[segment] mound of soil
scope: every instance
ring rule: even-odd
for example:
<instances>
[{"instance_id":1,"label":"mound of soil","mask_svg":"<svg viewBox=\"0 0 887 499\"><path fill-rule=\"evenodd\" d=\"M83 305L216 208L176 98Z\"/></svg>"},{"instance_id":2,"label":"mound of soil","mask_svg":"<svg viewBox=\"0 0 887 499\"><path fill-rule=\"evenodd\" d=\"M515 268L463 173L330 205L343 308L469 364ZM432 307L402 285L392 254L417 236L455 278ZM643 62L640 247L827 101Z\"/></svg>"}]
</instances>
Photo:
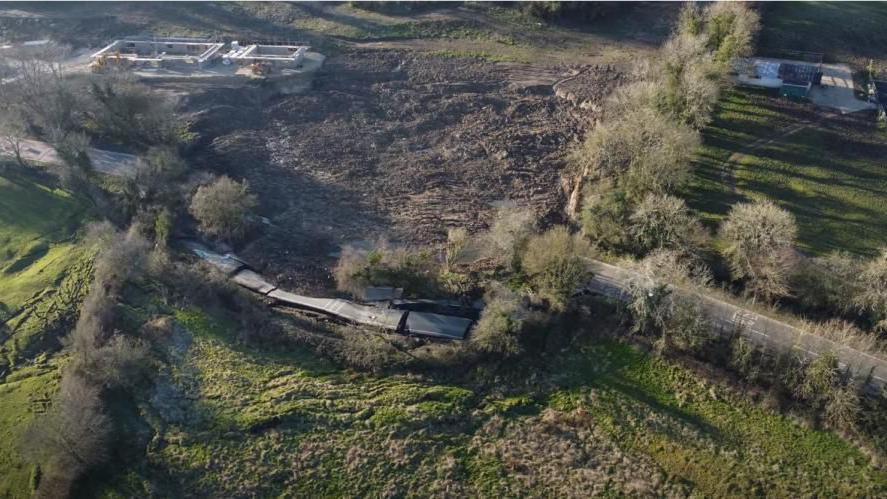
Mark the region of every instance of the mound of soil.
<instances>
[{"instance_id":1,"label":"mound of soil","mask_svg":"<svg viewBox=\"0 0 887 499\"><path fill-rule=\"evenodd\" d=\"M265 102L243 89L215 89L189 97L188 107L195 109L194 128L202 137L197 149L209 168L247 179L261 198L262 213L273 221L258 240L240 252L284 277L300 274L298 284L306 284L305 261L315 261L317 284L323 285L329 261L321 261L345 242L385 237L409 244L424 245L442 242L449 227L463 226L474 232L488 226L495 202L507 199L533 208L541 218L558 219L565 203L560 181L569 152L595 117L594 106L578 106L579 101L557 97L553 86L582 75L582 103L599 101L621 82L621 73L610 67L558 68L489 63L476 59L441 57L394 50L354 50L329 59L310 92Z\"/></svg>"}]
</instances>

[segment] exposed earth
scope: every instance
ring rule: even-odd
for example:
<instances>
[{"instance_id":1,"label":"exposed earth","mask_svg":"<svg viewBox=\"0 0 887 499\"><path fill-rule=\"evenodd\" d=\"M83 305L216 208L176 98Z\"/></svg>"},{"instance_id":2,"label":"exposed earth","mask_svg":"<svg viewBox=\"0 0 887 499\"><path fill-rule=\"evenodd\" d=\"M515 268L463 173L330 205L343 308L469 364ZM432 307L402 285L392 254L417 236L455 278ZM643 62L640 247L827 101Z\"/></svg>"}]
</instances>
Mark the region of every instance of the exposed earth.
<instances>
[{"instance_id":1,"label":"exposed earth","mask_svg":"<svg viewBox=\"0 0 887 499\"><path fill-rule=\"evenodd\" d=\"M444 241L448 227L463 226L475 231L487 225L498 203L507 200L530 207L547 220L559 219L564 202L561 185L568 152L595 118L600 101L625 79L625 72L614 66L554 67L518 65L390 50L351 49L329 59L308 93L262 101L259 90L206 89L187 98L184 106L193 112L194 128L200 136L195 150L205 167L247 179L262 201L261 212L274 223L240 253L285 284L297 288L328 284L329 255L342 244L384 238L408 244L432 244Z\"/></svg>"}]
</instances>

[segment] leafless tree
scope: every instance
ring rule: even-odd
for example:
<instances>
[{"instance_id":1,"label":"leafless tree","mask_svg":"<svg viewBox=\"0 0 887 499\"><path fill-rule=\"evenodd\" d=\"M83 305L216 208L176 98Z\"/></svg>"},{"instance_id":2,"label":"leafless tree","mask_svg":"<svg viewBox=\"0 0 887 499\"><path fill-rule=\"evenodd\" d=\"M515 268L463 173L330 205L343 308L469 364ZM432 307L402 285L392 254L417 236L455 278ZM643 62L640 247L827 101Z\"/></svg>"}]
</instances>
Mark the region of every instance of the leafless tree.
<instances>
[{"instance_id":1,"label":"leafless tree","mask_svg":"<svg viewBox=\"0 0 887 499\"><path fill-rule=\"evenodd\" d=\"M498 209L488 236L491 253L489 256L505 265L512 267L516 264L518 256L523 249L529 237L537 231L537 224L535 216L531 209L518 207L503 207Z\"/></svg>"},{"instance_id":2,"label":"leafless tree","mask_svg":"<svg viewBox=\"0 0 887 499\"><path fill-rule=\"evenodd\" d=\"M22 155L23 140L27 134L27 125L21 112L21 108L3 100L0 100L0 141L2 141L2 148L7 153L11 153L15 158L17 163L21 166L27 166L26 162Z\"/></svg>"},{"instance_id":3,"label":"leafless tree","mask_svg":"<svg viewBox=\"0 0 887 499\"><path fill-rule=\"evenodd\" d=\"M24 452L31 460L40 465L43 472L36 496L50 498L67 497L74 482L84 471L106 459L111 427L109 418L105 415L100 397L100 390L81 377L67 373L62 378L60 389L48 413L34 421L25 434L21 445Z\"/></svg>"},{"instance_id":4,"label":"leafless tree","mask_svg":"<svg viewBox=\"0 0 887 499\"><path fill-rule=\"evenodd\" d=\"M772 299L787 294L789 290L788 281L792 267L796 259L793 247L797 236L797 225L792 215L769 201L759 201L752 203L742 203L733 206L721 228L721 234L727 245L724 253L730 263L735 278L747 279L747 289L753 295L767 299Z\"/></svg>"},{"instance_id":5,"label":"leafless tree","mask_svg":"<svg viewBox=\"0 0 887 499\"><path fill-rule=\"evenodd\" d=\"M629 218L629 231L638 252L644 253L657 248L679 249L693 252L699 247L704 238L704 232L701 225L688 209L685 202L681 199L670 195L650 193L639 203Z\"/></svg>"}]
</instances>

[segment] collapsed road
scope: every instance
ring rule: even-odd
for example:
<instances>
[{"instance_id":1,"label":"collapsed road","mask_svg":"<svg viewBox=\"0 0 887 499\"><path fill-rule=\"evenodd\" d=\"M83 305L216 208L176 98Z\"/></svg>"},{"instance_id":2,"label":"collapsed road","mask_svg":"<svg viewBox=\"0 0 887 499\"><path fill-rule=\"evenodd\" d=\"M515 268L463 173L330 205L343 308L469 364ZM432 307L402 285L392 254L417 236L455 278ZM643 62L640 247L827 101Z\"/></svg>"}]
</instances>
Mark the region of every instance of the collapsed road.
<instances>
[{"instance_id":1,"label":"collapsed road","mask_svg":"<svg viewBox=\"0 0 887 499\"><path fill-rule=\"evenodd\" d=\"M376 305L361 304L342 299L308 297L279 289L250 268L248 264L231 254L222 255L211 251L199 243L187 240L184 245L200 258L221 271L235 283L276 302L275 303L323 315L352 324L379 329L394 333L427 338L450 340L465 340L473 321L469 318L414 310L395 308L386 308L387 302Z\"/></svg>"}]
</instances>

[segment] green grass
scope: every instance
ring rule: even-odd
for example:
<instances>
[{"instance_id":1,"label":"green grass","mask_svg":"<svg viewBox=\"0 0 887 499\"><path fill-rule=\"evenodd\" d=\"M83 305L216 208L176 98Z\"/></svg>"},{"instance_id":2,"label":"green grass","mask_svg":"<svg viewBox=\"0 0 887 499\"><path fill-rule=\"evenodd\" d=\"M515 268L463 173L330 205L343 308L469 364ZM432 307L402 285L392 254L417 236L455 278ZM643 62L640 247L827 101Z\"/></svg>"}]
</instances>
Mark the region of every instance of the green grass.
<instances>
[{"instance_id":1,"label":"green grass","mask_svg":"<svg viewBox=\"0 0 887 499\"><path fill-rule=\"evenodd\" d=\"M35 180L13 175L0 176L0 310L14 311L34 295L56 283L67 267L83 255L72 240L72 236L82 223L88 212L85 202L62 190L51 188Z\"/></svg>"},{"instance_id":2,"label":"green grass","mask_svg":"<svg viewBox=\"0 0 887 499\"><path fill-rule=\"evenodd\" d=\"M765 4L762 19L762 28L759 44L759 53L780 50L798 50L825 53L827 60L852 63L857 69L864 69L870 59L875 59L882 70L887 71L887 32L884 28L887 23L887 5L882 2L776 2Z\"/></svg>"},{"instance_id":3,"label":"green grass","mask_svg":"<svg viewBox=\"0 0 887 499\"><path fill-rule=\"evenodd\" d=\"M19 498L26 498L34 496L31 484L34 467L26 463L20 452L28 444L22 441L21 436L35 416L44 409L58 382L58 369L53 365L40 365L19 370L0 384L0 497Z\"/></svg>"},{"instance_id":4,"label":"green grass","mask_svg":"<svg viewBox=\"0 0 887 499\"><path fill-rule=\"evenodd\" d=\"M24 498L33 496L31 488L33 467L25 462L21 454L21 435L35 415L43 410L58 381L58 371L55 359L47 360L48 353L59 347L59 336L65 332L56 330L57 320L71 313L87 290L78 284L89 278L91 269L91 251L74 240L74 234L89 214L86 203L68 192L50 187L31 177L9 173L0 176L0 447L0 497Z\"/></svg>"},{"instance_id":5,"label":"green grass","mask_svg":"<svg viewBox=\"0 0 887 499\"><path fill-rule=\"evenodd\" d=\"M217 496L330 496L427 495L447 491L468 496L556 494L599 482L598 494L623 495L638 481L649 480L653 491L691 492L703 496L775 494L794 497L815 494L844 496L884 494L887 475L872 468L861 452L832 433L807 429L782 416L738 398L720 386L707 384L686 370L611 341L584 341L569 353L554 358L532 376L496 375L495 382L448 381L407 374L376 376L339 369L304 352L243 346L236 341L235 322L214 318L196 309L174 314L186 328L170 341L170 367L161 371L158 387L140 409L158 434L148 451L149 468L135 463L115 473L99 474L108 480L98 494L107 497L142 495L149 489L160 496L183 488ZM158 405L157 393L166 394Z\"/></svg>"},{"instance_id":6,"label":"green grass","mask_svg":"<svg viewBox=\"0 0 887 499\"><path fill-rule=\"evenodd\" d=\"M887 134L864 116L826 118L793 134L780 137L781 132L803 120L816 120L820 118L801 105L788 103L758 92L738 90L727 94L721 103L713 122L704 132L704 144L695 163L695 177L685 194L691 206L699 210L706 221L713 223L721 220L735 202L764 198L772 200L795 215L799 226L799 247L817 255L840 249L870 255L887 242ZM772 139L776 141L751 150L747 147L757 140ZM735 180L736 192L732 192L723 168L727 167Z\"/></svg>"}]
</instances>

